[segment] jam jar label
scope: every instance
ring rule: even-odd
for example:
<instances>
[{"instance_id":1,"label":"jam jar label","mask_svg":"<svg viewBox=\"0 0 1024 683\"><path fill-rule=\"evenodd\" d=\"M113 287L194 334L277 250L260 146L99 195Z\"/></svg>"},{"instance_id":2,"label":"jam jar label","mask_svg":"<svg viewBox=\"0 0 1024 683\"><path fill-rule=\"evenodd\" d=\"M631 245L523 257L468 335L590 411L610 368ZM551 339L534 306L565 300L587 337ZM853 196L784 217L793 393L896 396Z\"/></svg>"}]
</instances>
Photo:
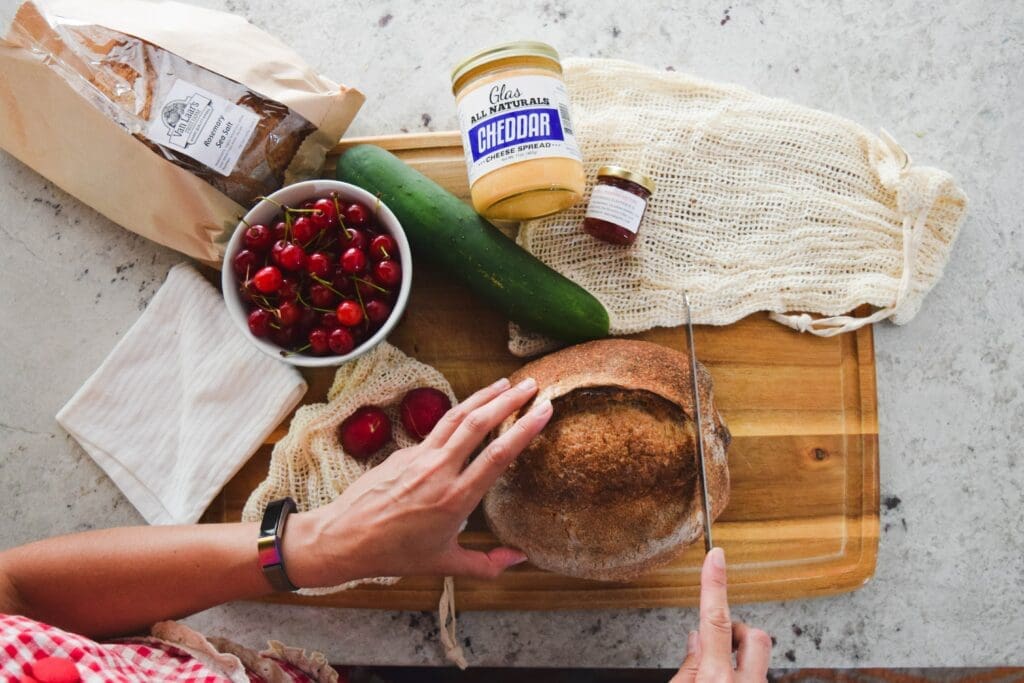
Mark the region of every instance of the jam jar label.
<instances>
[{"instance_id":1,"label":"jam jar label","mask_svg":"<svg viewBox=\"0 0 1024 683\"><path fill-rule=\"evenodd\" d=\"M182 79L177 79L158 108L145 134L149 139L174 151L185 154L224 176L232 174L240 156L247 146L260 120L259 114Z\"/></svg>"},{"instance_id":2,"label":"jam jar label","mask_svg":"<svg viewBox=\"0 0 1024 683\"><path fill-rule=\"evenodd\" d=\"M587 218L593 218L609 222L622 227L637 234L648 201L641 197L614 186L605 184L597 184L592 192L585 216Z\"/></svg>"},{"instance_id":3,"label":"jam jar label","mask_svg":"<svg viewBox=\"0 0 1024 683\"><path fill-rule=\"evenodd\" d=\"M487 173L511 164L538 158L559 157L582 161L573 132L569 111L569 97L560 78L538 75L508 77L482 85L464 95L458 103L458 114L470 185Z\"/></svg>"}]
</instances>

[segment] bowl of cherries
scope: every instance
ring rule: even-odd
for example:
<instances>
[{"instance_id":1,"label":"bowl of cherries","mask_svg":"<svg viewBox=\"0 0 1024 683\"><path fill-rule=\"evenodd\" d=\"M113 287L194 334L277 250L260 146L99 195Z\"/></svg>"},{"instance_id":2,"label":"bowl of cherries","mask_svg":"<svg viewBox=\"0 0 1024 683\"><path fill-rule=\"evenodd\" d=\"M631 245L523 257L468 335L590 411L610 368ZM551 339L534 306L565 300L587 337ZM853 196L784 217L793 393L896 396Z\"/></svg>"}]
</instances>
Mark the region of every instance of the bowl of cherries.
<instances>
[{"instance_id":1,"label":"bowl of cherries","mask_svg":"<svg viewBox=\"0 0 1024 683\"><path fill-rule=\"evenodd\" d=\"M290 185L263 199L244 216L227 246L222 271L222 288L229 313L250 340L265 352L296 366L314 367L338 365L361 355L386 338L401 317L408 299L412 272L411 254L407 238L394 214L374 196L355 186L334 180L311 180Z\"/></svg>"}]
</instances>

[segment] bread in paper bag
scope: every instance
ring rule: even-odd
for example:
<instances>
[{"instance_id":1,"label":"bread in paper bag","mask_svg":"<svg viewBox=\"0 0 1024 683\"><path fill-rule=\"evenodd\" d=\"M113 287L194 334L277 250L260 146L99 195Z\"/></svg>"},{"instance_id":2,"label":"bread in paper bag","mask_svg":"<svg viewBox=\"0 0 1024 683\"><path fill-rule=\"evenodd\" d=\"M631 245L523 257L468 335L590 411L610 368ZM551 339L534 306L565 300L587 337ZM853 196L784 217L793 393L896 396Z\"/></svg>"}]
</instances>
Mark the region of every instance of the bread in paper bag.
<instances>
[{"instance_id":1,"label":"bread in paper bag","mask_svg":"<svg viewBox=\"0 0 1024 683\"><path fill-rule=\"evenodd\" d=\"M327 153L347 127L364 99L360 93L316 74L291 50L239 17L174 2L151 3L138 0L49 0L22 4L0 49L0 146L55 183L124 227L204 261L218 263L226 240L249 205L285 184L318 174Z\"/></svg>"}]
</instances>

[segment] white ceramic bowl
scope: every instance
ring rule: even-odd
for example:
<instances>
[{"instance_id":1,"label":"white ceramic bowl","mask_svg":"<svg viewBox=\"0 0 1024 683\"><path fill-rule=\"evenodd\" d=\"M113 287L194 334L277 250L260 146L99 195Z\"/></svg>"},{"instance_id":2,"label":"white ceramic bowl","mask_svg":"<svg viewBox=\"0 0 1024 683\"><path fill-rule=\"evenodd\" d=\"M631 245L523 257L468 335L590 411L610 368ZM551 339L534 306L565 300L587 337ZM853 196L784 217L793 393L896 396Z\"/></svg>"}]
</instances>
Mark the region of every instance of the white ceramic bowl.
<instances>
[{"instance_id":1,"label":"white ceramic bowl","mask_svg":"<svg viewBox=\"0 0 1024 683\"><path fill-rule=\"evenodd\" d=\"M245 223L240 222L228 243L222 267L222 290L229 313L241 331L250 341L267 354L295 366L310 367L322 367L337 366L364 354L385 339L401 318L408 300L412 277L412 259L408 240L399 222L390 209L365 190L344 182L324 179L304 181L284 187L260 202L245 215L244 221L250 224L262 223L270 226L272 221L280 212L275 203L296 207L307 200L337 192L340 199L350 202L360 202L375 212L377 222L388 231L397 243L403 273L399 292L391 314L380 329L345 355L312 356L295 353L282 356L280 347L269 340L255 337L248 328L248 312L239 292L240 282L232 267L233 258L243 247Z\"/></svg>"}]
</instances>

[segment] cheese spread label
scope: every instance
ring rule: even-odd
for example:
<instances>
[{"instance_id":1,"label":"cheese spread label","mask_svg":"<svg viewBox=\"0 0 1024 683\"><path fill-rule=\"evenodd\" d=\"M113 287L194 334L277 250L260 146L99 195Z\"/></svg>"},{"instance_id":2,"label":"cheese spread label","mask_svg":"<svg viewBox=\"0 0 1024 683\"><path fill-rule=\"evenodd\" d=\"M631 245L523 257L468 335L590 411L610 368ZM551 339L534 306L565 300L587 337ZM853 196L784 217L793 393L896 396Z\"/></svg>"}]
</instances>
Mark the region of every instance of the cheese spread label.
<instances>
[{"instance_id":1,"label":"cheese spread label","mask_svg":"<svg viewBox=\"0 0 1024 683\"><path fill-rule=\"evenodd\" d=\"M560 157L582 161L574 135L569 110L569 98L563 82L559 78L540 75L527 75L504 78L478 87L464 95L458 103L458 114L470 184L490 172L508 165L537 158Z\"/></svg>"},{"instance_id":2,"label":"cheese spread label","mask_svg":"<svg viewBox=\"0 0 1024 683\"><path fill-rule=\"evenodd\" d=\"M593 189L585 217L603 220L623 227L633 233L637 233L646 208L647 202L644 198L612 185L604 184L598 184Z\"/></svg>"},{"instance_id":3,"label":"cheese spread label","mask_svg":"<svg viewBox=\"0 0 1024 683\"><path fill-rule=\"evenodd\" d=\"M146 134L149 139L174 151L185 154L224 176L231 176L240 156L249 143L259 122L259 115L226 99L182 79L177 79L156 111L156 117L150 122Z\"/></svg>"}]
</instances>

